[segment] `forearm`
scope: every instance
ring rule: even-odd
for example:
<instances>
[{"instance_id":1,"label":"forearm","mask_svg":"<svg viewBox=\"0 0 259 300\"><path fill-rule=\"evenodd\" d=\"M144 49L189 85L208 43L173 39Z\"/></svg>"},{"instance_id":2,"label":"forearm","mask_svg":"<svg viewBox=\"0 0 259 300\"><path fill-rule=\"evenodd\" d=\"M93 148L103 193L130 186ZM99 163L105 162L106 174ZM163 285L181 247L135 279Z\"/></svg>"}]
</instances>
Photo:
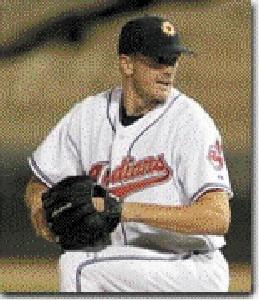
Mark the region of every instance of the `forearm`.
<instances>
[{"instance_id":1,"label":"forearm","mask_svg":"<svg viewBox=\"0 0 259 300\"><path fill-rule=\"evenodd\" d=\"M227 202L223 200L215 199L215 195L211 198L207 195L205 198L190 205L186 206L165 206L152 204L130 203L123 203L122 219L127 222L141 222L156 227L174 231L177 232L191 234L224 234L228 229L230 215L225 212L229 210L225 207ZM210 206L210 202L216 203L212 201L216 201L217 205Z\"/></svg>"},{"instance_id":2,"label":"forearm","mask_svg":"<svg viewBox=\"0 0 259 300\"><path fill-rule=\"evenodd\" d=\"M43 192L47 190L47 186L40 182L39 181L36 177L33 176L29 182L26 189L25 197L25 201L28 208L33 209L31 210L37 209L42 207L42 203L41 198Z\"/></svg>"},{"instance_id":3,"label":"forearm","mask_svg":"<svg viewBox=\"0 0 259 300\"><path fill-rule=\"evenodd\" d=\"M44 238L49 241L53 241L53 236L49 230L46 223L45 217L44 210L42 206L42 193L48 189L46 185L41 182L35 177L33 176L29 182L27 186L25 196L25 200L26 204L30 211L31 221L32 225L35 230L36 234Z\"/></svg>"}]
</instances>

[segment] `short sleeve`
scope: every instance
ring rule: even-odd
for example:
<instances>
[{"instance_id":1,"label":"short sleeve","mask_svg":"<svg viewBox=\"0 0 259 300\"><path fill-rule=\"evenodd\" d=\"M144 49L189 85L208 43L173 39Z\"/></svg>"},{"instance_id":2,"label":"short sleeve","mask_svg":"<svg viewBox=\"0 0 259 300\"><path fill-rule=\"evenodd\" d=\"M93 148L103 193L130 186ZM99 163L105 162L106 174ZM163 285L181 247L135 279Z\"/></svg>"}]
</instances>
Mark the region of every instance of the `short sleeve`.
<instances>
[{"instance_id":1,"label":"short sleeve","mask_svg":"<svg viewBox=\"0 0 259 300\"><path fill-rule=\"evenodd\" d=\"M80 154L80 125L81 121L80 110L80 104L77 104L63 117L31 156L28 160L32 170L37 177L49 187L58 182L62 179L68 176L78 175L82 175L82 166Z\"/></svg>"},{"instance_id":2,"label":"short sleeve","mask_svg":"<svg viewBox=\"0 0 259 300\"><path fill-rule=\"evenodd\" d=\"M204 120L199 122L191 121L181 138L181 141L177 149L177 162L178 160L176 176L186 198L191 202L195 200L206 191L210 190L219 189L224 190L229 193L231 198L233 196L226 164L223 151L222 139L218 130L212 120Z\"/></svg>"}]
</instances>

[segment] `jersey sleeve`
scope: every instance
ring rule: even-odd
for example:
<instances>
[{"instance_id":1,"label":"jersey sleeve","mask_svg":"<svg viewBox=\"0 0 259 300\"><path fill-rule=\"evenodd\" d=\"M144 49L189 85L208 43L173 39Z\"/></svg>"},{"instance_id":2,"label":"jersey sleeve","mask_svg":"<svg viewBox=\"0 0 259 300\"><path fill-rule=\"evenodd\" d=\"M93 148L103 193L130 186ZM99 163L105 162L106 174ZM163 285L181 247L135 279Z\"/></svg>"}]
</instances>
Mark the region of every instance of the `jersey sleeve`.
<instances>
[{"instance_id":1,"label":"jersey sleeve","mask_svg":"<svg viewBox=\"0 0 259 300\"><path fill-rule=\"evenodd\" d=\"M233 195L223 151L222 139L213 121L210 119L197 122L191 121L184 134L182 135L180 144L178 147L178 164L176 173L179 184L185 196L189 202L195 201L197 199L204 193L209 190L221 189L229 193L230 199Z\"/></svg>"},{"instance_id":2,"label":"jersey sleeve","mask_svg":"<svg viewBox=\"0 0 259 300\"><path fill-rule=\"evenodd\" d=\"M73 107L69 113L63 117L36 150L28 160L31 168L35 175L43 182L50 187L64 178L68 176L81 175L83 171L80 154L80 125L81 121L80 110L80 104L78 104Z\"/></svg>"}]
</instances>

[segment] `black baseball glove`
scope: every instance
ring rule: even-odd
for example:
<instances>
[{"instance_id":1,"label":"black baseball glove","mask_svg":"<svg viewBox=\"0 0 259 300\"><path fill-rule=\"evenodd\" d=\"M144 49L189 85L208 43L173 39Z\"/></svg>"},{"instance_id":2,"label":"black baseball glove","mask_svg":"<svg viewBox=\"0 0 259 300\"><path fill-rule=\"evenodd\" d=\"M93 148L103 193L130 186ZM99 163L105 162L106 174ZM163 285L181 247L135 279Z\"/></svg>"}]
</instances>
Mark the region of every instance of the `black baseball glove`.
<instances>
[{"instance_id":1,"label":"black baseball glove","mask_svg":"<svg viewBox=\"0 0 259 300\"><path fill-rule=\"evenodd\" d=\"M103 246L110 244L110 233L115 230L121 218L121 203L114 198L108 195L105 189L98 185L87 175L69 177L61 181L45 192L42 196L43 206L45 210L47 223L50 229L54 234L56 238L56 242L65 250L82 249L86 247ZM93 197L104 197L104 211L100 212L96 210L92 202Z\"/></svg>"}]
</instances>

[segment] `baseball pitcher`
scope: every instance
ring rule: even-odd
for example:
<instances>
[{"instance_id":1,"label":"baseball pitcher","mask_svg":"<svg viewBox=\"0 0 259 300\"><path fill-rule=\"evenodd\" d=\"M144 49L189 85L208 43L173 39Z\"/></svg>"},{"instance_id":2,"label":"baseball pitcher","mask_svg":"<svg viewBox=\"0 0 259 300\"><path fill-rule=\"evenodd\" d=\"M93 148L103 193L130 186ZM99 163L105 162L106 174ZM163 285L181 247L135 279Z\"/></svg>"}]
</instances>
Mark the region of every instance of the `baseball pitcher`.
<instances>
[{"instance_id":1,"label":"baseball pitcher","mask_svg":"<svg viewBox=\"0 0 259 300\"><path fill-rule=\"evenodd\" d=\"M60 245L62 252L59 262L60 292L227 292L229 284L228 264L222 253L225 242L224 235L228 230L230 219L229 200L232 195L220 134L211 118L196 101L190 98L173 86L180 55L191 53L189 49L182 45L179 35L170 21L156 16L144 16L129 21L122 27L118 44L119 65L122 85L88 98L75 105L60 121L29 159L33 175L26 189L26 202L30 210L31 220L37 234Z\"/></svg>"}]
</instances>

